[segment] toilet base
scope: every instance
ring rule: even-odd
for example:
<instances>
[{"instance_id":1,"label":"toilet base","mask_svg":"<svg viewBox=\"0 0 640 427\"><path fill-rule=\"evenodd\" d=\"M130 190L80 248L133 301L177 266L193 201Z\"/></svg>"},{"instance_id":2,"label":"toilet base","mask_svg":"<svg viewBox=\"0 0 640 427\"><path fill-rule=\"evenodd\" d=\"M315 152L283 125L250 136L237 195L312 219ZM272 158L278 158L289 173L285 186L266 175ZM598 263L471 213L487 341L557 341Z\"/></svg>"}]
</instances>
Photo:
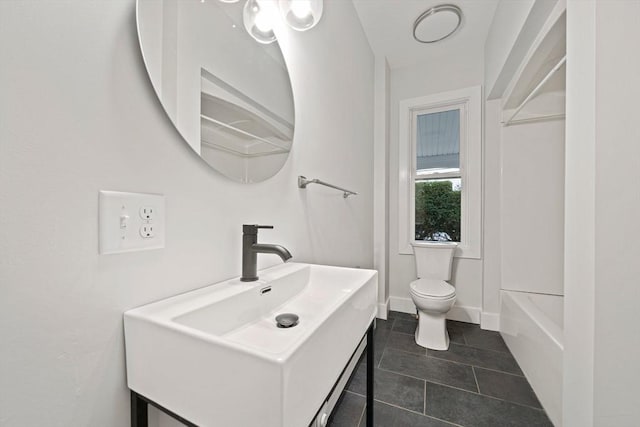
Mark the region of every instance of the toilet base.
<instances>
[{"instance_id":1,"label":"toilet base","mask_svg":"<svg viewBox=\"0 0 640 427\"><path fill-rule=\"evenodd\" d=\"M448 350L450 341L446 326L446 313L436 313L419 311L419 318L418 325L415 332L415 338L416 344L429 349L438 350Z\"/></svg>"}]
</instances>

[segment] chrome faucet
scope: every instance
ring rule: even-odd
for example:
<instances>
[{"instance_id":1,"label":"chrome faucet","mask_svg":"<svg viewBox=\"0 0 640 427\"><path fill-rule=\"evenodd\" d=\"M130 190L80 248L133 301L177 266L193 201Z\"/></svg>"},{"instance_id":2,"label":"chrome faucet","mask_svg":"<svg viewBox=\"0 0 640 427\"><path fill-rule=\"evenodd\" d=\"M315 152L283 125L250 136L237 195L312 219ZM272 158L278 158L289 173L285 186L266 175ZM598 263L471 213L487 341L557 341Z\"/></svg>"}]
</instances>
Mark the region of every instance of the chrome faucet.
<instances>
[{"instance_id":1,"label":"chrome faucet","mask_svg":"<svg viewBox=\"0 0 640 427\"><path fill-rule=\"evenodd\" d=\"M245 282L258 280L257 271L257 253L270 253L279 255L285 262L293 256L287 249L282 246L273 244L261 244L257 243L257 239L258 229L273 229L273 226L255 225L243 224L243 243L242 266L242 275L240 280Z\"/></svg>"}]
</instances>

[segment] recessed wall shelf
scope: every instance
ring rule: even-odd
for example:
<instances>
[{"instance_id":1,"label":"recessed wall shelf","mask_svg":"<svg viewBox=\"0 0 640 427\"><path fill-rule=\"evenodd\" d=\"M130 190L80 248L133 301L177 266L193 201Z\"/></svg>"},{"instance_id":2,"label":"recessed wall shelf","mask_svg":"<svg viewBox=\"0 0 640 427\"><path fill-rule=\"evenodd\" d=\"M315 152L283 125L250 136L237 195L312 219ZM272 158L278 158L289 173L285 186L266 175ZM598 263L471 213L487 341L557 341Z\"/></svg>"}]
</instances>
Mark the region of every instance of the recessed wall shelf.
<instances>
[{"instance_id":1,"label":"recessed wall shelf","mask_svg":"<svg viewBox=\"0 0 640 427\"><path fill-rule=\"evenodd\" d=\"M561 119L565 117L566 67L566 7L559 3L545 24L514 76L506 91L502 104L503 116L502 124L506 126L539 121Z\"/></svg>"}]
</instances>

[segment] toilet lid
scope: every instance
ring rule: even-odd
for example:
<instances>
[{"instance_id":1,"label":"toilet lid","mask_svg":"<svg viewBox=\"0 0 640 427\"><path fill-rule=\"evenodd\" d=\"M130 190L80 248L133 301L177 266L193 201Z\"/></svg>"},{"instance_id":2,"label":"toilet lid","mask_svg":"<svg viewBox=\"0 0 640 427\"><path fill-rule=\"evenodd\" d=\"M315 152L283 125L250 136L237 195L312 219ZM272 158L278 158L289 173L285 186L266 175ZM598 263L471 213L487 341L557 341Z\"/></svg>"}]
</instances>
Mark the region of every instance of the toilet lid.
<instances>
[{"instance_id":1,"label":"toilet lid","mask_svg":"<svg viewBox=\"0 0 640 427\"><path fill-rule=\"evenodd\" d=\"M443 280L425 279L418 279L410 284L410 288L414 293L434 298L447 298L455 295L455 288L451 285Z\"/></svg>"}]
</instances>

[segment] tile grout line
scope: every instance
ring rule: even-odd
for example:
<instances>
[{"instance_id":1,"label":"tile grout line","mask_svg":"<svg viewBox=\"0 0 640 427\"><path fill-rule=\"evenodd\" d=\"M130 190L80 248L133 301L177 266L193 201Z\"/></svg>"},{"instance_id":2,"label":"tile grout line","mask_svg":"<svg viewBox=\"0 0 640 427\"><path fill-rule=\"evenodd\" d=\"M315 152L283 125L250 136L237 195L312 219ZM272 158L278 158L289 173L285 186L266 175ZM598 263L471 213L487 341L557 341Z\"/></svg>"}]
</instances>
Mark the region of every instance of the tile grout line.
<instances>
[{"instance_id":1,"label":"tile grout line","mask_svg":"<svg viewBox=\"0 0 640 427\"><path fill-rule=\"evenodd\" d=\"M425 383L431 383L461 391L466 392L504 402L518 405L537 410L544 411L544 408L541 408L532 406L503 399L493 396L488 395L454 386L436 380L421 378L401 373L383 368L377 368L383 371L410 378L425 381ZM387 404L391 406L397 406L389 403L378 399L374 399L380 402ZM350 390L344 390L351 393L359 395L365 397L361 394ZM408 408L397 407L410 411ZM476 383L477 386L477 380Z\"/></svg>"},{"instance_id":2,"label":"tile grout line","mask_svg":"<svg viewBox=\"0 0 640 427\"><path fill-rule=\"evenodd\" d=\"M466 343L466 339L463 335L463 340L464 338L465 342L464 344L459 342L451 341L451 345L452 344L459 346L463 346L472 349L478 350L487 351L504 355L509 355L513 357L512 353L509 351L505 351L489 349L488 348L471 345ZM411 333L407 333L396 330L392 330L392 332L408 336L412 336L415 334Z\"/></svg>"},{"instance_id":3,"label":"tile grout line","mask_svg":"<svg viewBox=\"0 0 640 427\"><path fill-rule=\"evenodd\" d=\"M464 344L453 341L451 343L459 346L463 346L474 349L488 351L505 355L509 355L513 357L512 353L507 349L509 351L505 351L490 349L488 348L475 346L467 343L464 333L462 333L462 337L464 341ZM391 332L393 332L404 335L413 336L413 333L408 333L393 329L390 329Z\"/></svg>"},{"instance_id":4,"label":"tile grout line","mask_svg":"<svg viewBox=\"0 0 640 427\"><path fill-rule=\"evenodd\" d=\"M416 356L420 356L434 359L451 363L464 366L475 367L492 371L511 375L526 378L524 375L517 374L490 368L486 368L481 366L451 360L435 356L431 356L427 353L423 355L418 353L415 353L400 349L399 348L391 347L392 350L401 352L407 354Z\"/></svg>"},{"instance_id":5,"label":"tile grout line","mask_svg":"<svg viewBox=\"0 0 640 427\"><path fill-rule=\"evenodd\" d=\"M506 354L511 354L510 350L506 347L506 351L500 350L496 350L488 348L483 347L479 347L468 343L464 329L468 327L464 326L458 326L460 332L464 341L464 344L457 343L452 341L452 343L460 345L464 345L468 347L495 352ZM472 323L473 327L470 329L478 329L483 331L485 330L480 329L480 325ZM407 333L400 331L394 330L394 332L400 333L406 335L412 335L412 333ZM406 322L410 322L413 320L405 319L397 319L402 320ZM467 322L458 322L461 323L467 324ZM496 331L486 331L489 332L498 332Z\"/></svg>"},{"instance_id":6,"label":"tile grout line","mask_svg":"<svg viewBox=\"0 0 640 427\"><path fill-rule=\"evenodd\" d=\"M453 344L462 345L469 348L479 350L488 351L501 354L512 355L510 351L505 351L490 349L485 347L481 347L469 344L466 344L466 337L465 340L465 344L463 344L452 341Z\"/></svg>"},{"instance_id":7,"label":"tile grout line","mask_svg":"<svg viewBox=\"0 0 640 427\"><path fill-rule=\"evenodd\" d=\"M466 336L464 332L464 330L459 331L461 332L463 341L464 341L464 345L468 345L467 342Z\"/></svg>"},{"instance_id":8,"label":"tile grout line","mask_svg":"<svg viewBox=\"0 0 640 427\"><path fill-rule=\"evenodd\" d=\"M463 344L457 343L452 341L451 343L458 346L464 345L462 346L468 347L474 349L492 352L493 353L505 354L509 355L513 357L513 356L510 351L503 351L490 349L488 348L480 347L468 344ZM466 341L466 336L465 338L465 343Z\"/></svg>"},{"instance_id":9,"label":"tile grout line","mask_svg":"<svg viewBox=\"0 0 640 427\"><path fill-rule=\"evenodd\" d=\"M452 343L460 345L463 345L474 349L483 350L489 351L497 353L506 354L512 355L508 347L506 347L506 351L500 350L490 349L492 348L481 347L477 345L469 344L467 340L466 336L463 331L463 338L465 342L464 344L457 343L452 341Z\"/></svg>"},{"instance_id":10,"label":"tile grout line","mask_svg":"<svg viewBox=\"0 0 640 427\"><path fill-rule=\"evenodd\" d=\"M382 352L380 359L376 365L375 367L379 369L380 369L380 366L385 354L385 353L387 349L386 344L385 345ZM375 353L374 355L374 364L375 362Z\"/></svg>"},{"instance_id":11,"label":"tile grout line","mask_svg":"<svg viewBox=\"0 0 640 427\"><path fill-rule=\"evenodd\" d=\"M522 377L524 377L524 375L492 368L488 368L481 366L468 363L461 362L448 359L432 355L427 352L426 357L458 364L461 365L473 367L477 367L479 368L493 371L512 375ZM520 366L516 364L521 371ZM402 349L397 351L403 351Z\"/></svg>"},{"instance_id":12,"label":"tile grout line","mask_svg":"<svg viewBox=\"0 0 640 427\"><path fill-rule=\"evenodd\" d=\"M426 379L424 382L424 397L423 408L423 412L426 416L426 401L427 397L426 390Z\"/></svg>"},{"instance_id":13,"label":"tile grout line","mask_svg":"<svg viewBox=\"0 0 640 427\"><path fill-rule=\"evenodd\" d=\"M360 426L362 425L362 421L365 413L366 413L366 402L362 409L357 425Z\"/></svg>"},{"instance_id":14,"label":"tile grout line","mask_svg":"<svg viewBox=\"0 0 640 427\"><path fill-rule=\"evenodd\" d=\"M438 385L474 394L483 397L489 398L495 400L500 401L518 406L539 411L544 413L547 415L544 408L535 407L528 405L520 403L507 400L493 396L479 393L473 392L448 385L444 384L436 383L432 381L428 381Z\"/></svg>"},{"instance_id":15,"label":"tile grout line","mask_svg":"<svg viewBox=\"0 0 640 427\"><path fill-rule=\"evenodd\" d=\"M363 417L366 411L366 402L365 400L365 404L362 409L358 421L357 426L360 426L362 422ZM349 393L359 397L364 397L366 400L366 396L364 396L346 389L345 390L344 388L343 393ZM334 414L336 410L339 406L337 403L332 412L332 416Z\"/></svg>"},{"instance_id":16,"label":"tile grout line","mask_svg":"<svg viewBox=\"0 0 640 427\"><path fill-rule=\"evenodd\" d=\"M477 389L479 394L483 394L481 392L475 371L475 367L473 366L472 365L472 370L473 374Z\"/></svg>"},{"instance_id":17,"label":"tile grout line","mask_svg":"<svg viewBox=\"0 0 640 427\"><path fill-rule=\"evenodd\" d=\"M528 383L528 380L525 375L516 374L504 371L497 370L495 369L487 368L480 366L474 365L470 365L473 367L478 369L485 370L493 372L511 376L526 379Z\"/></svg>"},{"instance_id":18,"label":"tile grout line","mask_svg":"<svg viewBox=\"0 0 640 427\"><path fill-rule=\"evenodd\" d=\"M447 420L435 417L431 415L425 414L406 408L390 403L378 399L374 399L376 402L407 412L414 414L423 416L427 418L436 420L444 422L453 426L464 427L460 425ZM357 393L351 392L353 394L363 397L365 397ZM366 404L365 407L366 410Z\"/></svg>"},{"instance_id":19,"label":"tile grout line","mask_svg":"<svg viewBox=\"0 0 640 427\"><path fill-rule=\"evenodd\" d=\"M410 378L427 382L430 382L439 385L445 386L456 389L461 391L465 391L476 394L480 394L472 391L461 388L443 383L436 380L422 378L409 375L396 372L396 371L389 370L384 368L377 368L383 371ZM354 393L356 392L351 392Z\"/></svg>"}]
</instances>

